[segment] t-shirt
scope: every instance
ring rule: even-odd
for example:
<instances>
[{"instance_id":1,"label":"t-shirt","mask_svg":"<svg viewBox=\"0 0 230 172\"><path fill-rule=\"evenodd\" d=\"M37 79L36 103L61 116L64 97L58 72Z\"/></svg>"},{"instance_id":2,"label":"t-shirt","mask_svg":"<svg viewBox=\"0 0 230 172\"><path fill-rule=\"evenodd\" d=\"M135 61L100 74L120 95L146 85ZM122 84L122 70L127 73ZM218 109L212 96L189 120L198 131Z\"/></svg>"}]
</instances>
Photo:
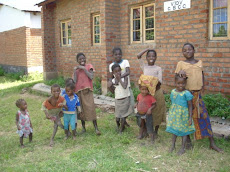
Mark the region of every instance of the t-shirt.
<instances>
[{"instance_id":1,"label":"t-shirt","mask_svg":"<svg viewBox=\"0 0 230 172\"><path fill-rule=\"evenodd\" d=\"M130 91L128 85L125 90L120 83L120 81L118 85L114 85L115 89L114 94L115 92L115 99L120 99L125 98L130 96ZM122 82L124 82L124 78L121 78ZM112 82L115 83L115 79L113 79Z\"/></svg>"},{"instance_id":2,"label":"t-shirt","mask_svg":"<svg viewBox=\"0 0 230 172\"><path fill-rule=\"evenodd\" d=\"M68 110L67 111L64 107L63 109L63 113L70 114L75 114L76 110L76 107L79 106L80 106L80 102L78 97L75 93L72 99L71 100L67 94L65 94L64 99L65 97L67 108L68 106Z\"/></svg>"},{"instance_id":3,"label":"t-shirt","mask_svg":"<svg viewBox=\"0 0 230 172\"><path fill-rule=\"evenodd\" d=\"M87 75L83 69L78 69L76 70L77 82L75 84L75 90L76 94L77 92L85 89L88 88L92 91L93 91L93 83L92 81ZM90 71L92 69L94 72L94 69L92 65L90 64L85 64L85 67L87 71Z\"/></svg>"},{"instance_id":4,"label":"t-shirt","mask_svg":"<svg viewBox=\"0 0 230 172\"><path fill-rule=\"evenodd\" d=\"M185 71L188 78L187 80L186 89L191 90L201 90L203 85L203 77L202 73L203 69L202 62L200 59L197 63L193 64L187 63L189 62L179 61L176 68L175 73L179 73L179 71L183 70Z\"/></svg>"},{"instance_id":5,"label":"t-shirt","mask_svg":"<svg viewBox=\"0 0 230 172\"><path fill-rule=\"evenodd\" d=\"M158 79L161 83L162 85L162 68L156 65L150 66L144 63L142 59L139 59L140 66L142 70L144 75L147 75L157 77Z\"/></svg>"},{"instance_id":6,"label":"t-shirt","mask_svg":"<svg viewBox=\"0 0 230 172\"><path fill-rule=\"evenodd\" d=\"M121 69L121 75L125 73L126 71L127 66L129 69L130 65L128 61L129 60L121 59L120 63L117 63L120 65ZM109 72L113 73L112 72L112 66L117 62L114 62L110 64L109 67ZM128 83L127 87L130 87L130 80L129 76L127 76L128 78Z\"/></svg>"},{"instance_id":7,"label":"t-shirt","mask_svg":"<svg viewBox=\"0 0 230 172\"><path fill-rule=\"evenodd\" d=\"M137 97L138 104L137 105L137 109L138 113L140 113L142 115L146 114L148 110L152 105L152 104L156 102L156 99L152 96L149 94L145 96L142 96L142 94L139 94Z\"/></svg>"}]
</instances>

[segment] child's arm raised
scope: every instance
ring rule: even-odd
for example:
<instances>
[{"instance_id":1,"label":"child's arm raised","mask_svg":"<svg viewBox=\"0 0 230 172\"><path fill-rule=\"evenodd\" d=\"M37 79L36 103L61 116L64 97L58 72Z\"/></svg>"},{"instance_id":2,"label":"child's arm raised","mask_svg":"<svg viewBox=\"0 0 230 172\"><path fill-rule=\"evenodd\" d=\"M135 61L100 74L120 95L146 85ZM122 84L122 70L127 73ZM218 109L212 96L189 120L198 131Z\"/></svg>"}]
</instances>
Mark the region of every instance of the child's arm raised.
<instances>
[{"instance_id":1,"label":"child's arm raised","mask_svg":"<svg viewBox=\"0 0 230 172\"><path fill-rule=\"evenodd\" d=\"M21 129L19 125L19 116L17 112L16 114L16 125L18 130L22 130Z\"/></svg>"},{"instance_id":2,"label":"child's arm raised","mask_svg":"<svg viewBox=\"0 0 230 172\"><path fill-rule=\"evenodd\" d=\"M189 102L188 100L188 104L189 116L189 126L193 125L192 124L192 100L190 100Z\"/></svg>"},{"instance_id":3,"label":"child's arm raised","mask_svg":"<svg viewBox=\"0 0 230 172\"><path fill-rule=\"evenodd\" d=\"M149 51L149 48L146 49L137 54L137 58L140 59L141 59L142 55L148 51Z\"/></svg>"}]
</instances>

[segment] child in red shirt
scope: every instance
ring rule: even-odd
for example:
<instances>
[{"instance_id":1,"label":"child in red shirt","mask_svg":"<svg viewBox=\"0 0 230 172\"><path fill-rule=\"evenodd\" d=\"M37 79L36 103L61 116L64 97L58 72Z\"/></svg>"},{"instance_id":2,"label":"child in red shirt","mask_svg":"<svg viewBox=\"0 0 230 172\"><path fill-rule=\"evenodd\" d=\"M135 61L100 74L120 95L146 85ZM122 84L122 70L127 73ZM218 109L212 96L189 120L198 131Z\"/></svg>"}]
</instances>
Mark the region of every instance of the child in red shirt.
<instances>
[{"instance_id":1,"label":"child in red shirt","mask_svg":"<svg viewBox=\"0 0 230 172\"><path fill-rule=\"evenodd\" d=\"M144 85L140 85L139 87L141 92L137 97L137 105L136 105L138 113L137 114L137 120L139 124L140 127L138 139L142 139L143 137L144 130L147 128L147 132L149 135L152 143L153 141L154 143L154 133L153 124L152 111L156 105L156 101L154 97L151 95L150 95L148 87Z\"/></svg>"}]
</instances>

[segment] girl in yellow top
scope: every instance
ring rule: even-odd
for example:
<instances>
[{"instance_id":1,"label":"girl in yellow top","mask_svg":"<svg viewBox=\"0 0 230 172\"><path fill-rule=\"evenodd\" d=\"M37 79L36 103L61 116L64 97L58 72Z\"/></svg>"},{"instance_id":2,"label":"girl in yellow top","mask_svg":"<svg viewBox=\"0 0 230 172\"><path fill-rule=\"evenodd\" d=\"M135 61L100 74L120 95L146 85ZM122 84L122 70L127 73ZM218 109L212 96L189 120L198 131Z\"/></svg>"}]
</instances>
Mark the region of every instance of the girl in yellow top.
<instances>
[{"instance_id":1,"label":"girl in yellow top","mask_svg":"<svg viewBox=\"0 0 230 172\"><path fill-rule=\"evenodd\" d=\"M202 61L200 60L196 60L194 57L195 50L193 45L189 43L185 43L182 49L182 52L186 60L178 62L175 73L179 74L182 77L188 77L186 87L186 89L190 91L193 95L193 119L195 127L196 130L195 135L196 140L206 138L208 137L210 142L210 148L215 150L219 152L223 151L215 145L213 137L213 134L210 121L209 116L204 103L201 96L201 92L204 88L204 79ZM191 141L189 136L188 135L188 140L189 144L187 145L191 146Z\"/></svg>"}]
</instances>

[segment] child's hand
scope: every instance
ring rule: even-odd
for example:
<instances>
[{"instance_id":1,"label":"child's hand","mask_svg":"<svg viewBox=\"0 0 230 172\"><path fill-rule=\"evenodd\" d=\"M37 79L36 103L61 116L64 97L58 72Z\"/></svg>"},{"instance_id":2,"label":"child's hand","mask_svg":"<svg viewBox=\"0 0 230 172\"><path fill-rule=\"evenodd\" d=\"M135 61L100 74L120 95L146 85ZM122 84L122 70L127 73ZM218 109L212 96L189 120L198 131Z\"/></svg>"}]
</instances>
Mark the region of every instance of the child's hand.
<instances>
[{"instance_id":1,"label":"child's hand","mask_svg":"<svg viewBox=\"0 0 230 172\"><path fill-rule=\"evenodd\" d=\"M78 66L77 69L81 69L84 70L87 69L83 66Z\"/></svg>"},{"instance_id":2,"label":"child's hand","mask_svg":"<svg viewBox=\"0 0 230 172\"><path fill-rule=\"evenodd\" d=\"M16 129L21 130L21 127L19 126L16 127L18 128Z\"/></svg>"},{"instance_id":3,"label":"child's hand","mask_svg":"<svg viewBox=\"0 0 230 172\"><path fill-rule=\"evenodd\" d=\"M59 103L58 105L59 107L63 107L65 105L63 103Z\"/></svg>"},{"instance_id":4,"label":"child's hand","mask_svg":"<svg viewBox=\"0 0 230 172\"><path fill-rule=\"evenodd\" d=\"M77 70L78 67L74 67L74 70Z\"/></svg>"},{"instance_id":5,"label":"child's hand","mask_svg":"<svg viewBox=\"0 0 230 172\"><path fill-rule=\"evenodd\" d=\"M153 109L149 108L146 114L149 115L151 115L152 114L152 110Z\"/></svg>"},{"instance_id":6,"label":"child's hand","mask_svg":"<svg viewBox=\"0 0 230 172\"><path fill-rule=\"evenodd\" d=\"M192 124L192 118L190 116L189 121L189 126L193 125Z\"/></svg>"},{"instance_id":7,"label":"child's hand","mask_svg":"<svg viewBox=\"0 0 230 172\"><path fill-rule=\"evenodd\" d=\"M121 79L121 75L117 74L116 76L115 74L115 77L117 80L118 81L122 80Z\"/></svg>"},{"instance_id":8,"label":"child's hand","mask_svg":"<svg viewBox=\"0 0 230 172\"><path fill-rule=\"evenodd\" d=\"M186 78L186 72L184 70L180 70L182 71L178 71L180 72L178 73L180 77Z\"/></svg>"}]
</instances>

